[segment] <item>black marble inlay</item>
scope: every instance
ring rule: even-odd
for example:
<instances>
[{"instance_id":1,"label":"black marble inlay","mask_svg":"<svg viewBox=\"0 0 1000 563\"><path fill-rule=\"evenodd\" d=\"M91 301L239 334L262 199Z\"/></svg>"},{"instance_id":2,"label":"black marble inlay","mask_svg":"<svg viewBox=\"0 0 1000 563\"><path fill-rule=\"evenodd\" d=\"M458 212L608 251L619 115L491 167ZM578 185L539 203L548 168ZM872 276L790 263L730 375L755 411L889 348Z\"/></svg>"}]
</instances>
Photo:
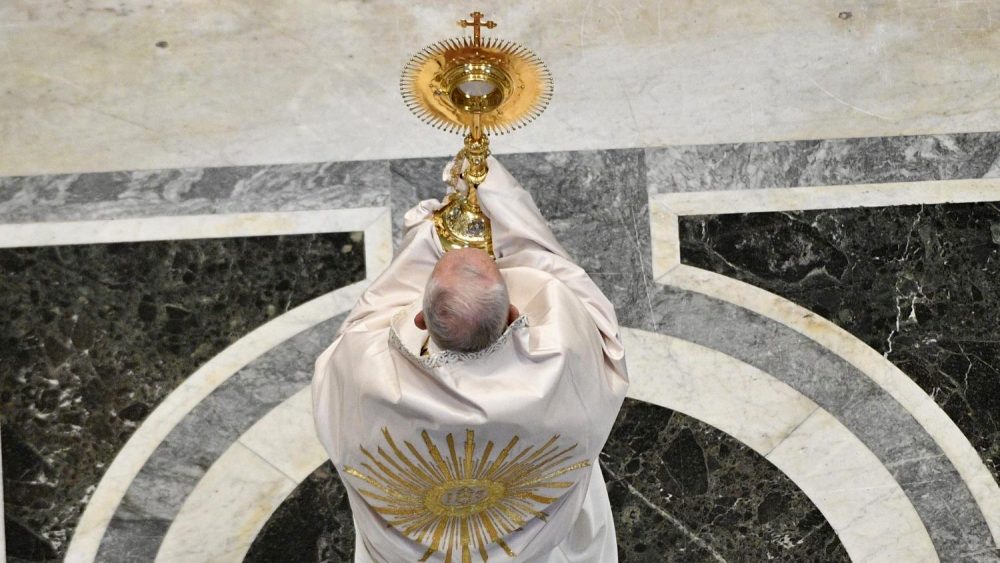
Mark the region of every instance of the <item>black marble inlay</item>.
<instances>
[{"instance_id":1,"label":"black marble inlay","mask_svg":"<svg viewBox=\"0 0 1000 563\"><path fill-rule=\"evenodd\" d=\"M327 348L346 316L345 312L307 328L270 349L233 374L198 403L177 423L157 446L130 484L105 531L97 557L102 563L130 563L137 559L154 559L170 525L191 493L209 469L235 441L270 411L309 385L313 375L315 359Z\"/></svg>"},{"instance_id":2,"label":"black marble inlay","mask_svg":"<svg viewBox=\"0 0 1000 563\"><path fill-rule=\"evenodd\" d=\"M996 203L973 203L685 217L679 221L683 262L756 285L804 306L848 331L882 354L916 382L952 418L979 453L996 479L1000 465L1000 282L1000 206Z\"/></svg>"},{"instance_id":3,"label":"black marble inlay","mask_svg":"<svg viewBox=\"0 0 1000 563\"><path fill-rule=\"evenodd\" d=\"M628 399L620 414L601 458L614 515L621 562L710 561L717 555L729 561L850 561L843 546L818 509L788 478L762 457L725 434L698 421L664 408ZM354 534L346 492L329 462L312 474L285 500L259 534L244 560L252 563L285 560L308 562L344 562L353 560Z\"/></svg>"},{"instance_id":4,"label":"black marble inlay","mask_svg":"<svg viewBox=\"0 0 1000 563\"><path fill-rule=\"evenodd\" d=\"M364 255L361 234L333 234L46 247L0 250L0 401L5 512L9 557L44 561L61 556L86 503L108 465L131 434L158 403L199 366L256 327L307 300L364 278Z\"/></svg>"},{"instance_id":5,"label":"black marble inlay","mask_svg":"<svg viewBox=\"0 0 1000 563\"><path fill-rule=\"evenodd\" d=\"M258 534L244 559L244 563L270 563L279 561L318 562L349 562L354 560L355 534L347 493L332 463L327 461L302 482L283 502Z\"/></svg>"},{"instance_id":6,"label":"black marble inlay","mask_svg":"<svg viewBox=\"0 0 1000 563\"><path fill-rule=\"evenodd\" d=\"M850 561L842 544L819 510L795 484L762 456L718 430L683 414L642 402L627 399L601 457L614 513L621 560L641 562L713 560L717 555L728 561Z\"/></svg>"}]
</instances>

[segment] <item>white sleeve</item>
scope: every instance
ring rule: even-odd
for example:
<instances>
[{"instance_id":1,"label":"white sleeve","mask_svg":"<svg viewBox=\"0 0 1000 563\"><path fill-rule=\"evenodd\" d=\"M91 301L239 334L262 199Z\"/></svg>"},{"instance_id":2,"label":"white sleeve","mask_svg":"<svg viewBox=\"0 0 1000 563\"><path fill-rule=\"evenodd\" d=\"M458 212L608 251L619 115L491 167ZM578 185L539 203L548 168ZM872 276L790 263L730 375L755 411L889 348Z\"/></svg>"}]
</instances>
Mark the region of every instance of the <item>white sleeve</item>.
<instances>
[{"instance_id":1,"label":"white sleeve","mask_svg":"<svg viewBox=\"0 0 1000 563\"><path fill-rule=\"evenodd\" d=\"M404 221L405 235L398 252L390 264L365 292L343 323L340 332L360 328L367 330L375 329L388 324L396 310L411 304L420 297L435 265L444 252L430 218L433 212L441 207L440 201L431 199L422 201L406 213Z\"/></svg>"},{"instance_id":2,"label":"white sleeve","mask_svg":"<svg viewBox=\"0 0 1000 563\"><path fill-rule=\"evenodd\" d=\"M530 195L494 157L488 159L489 173L477 191L481 207L490 219L494 250L499 268L524 266L545 270L564 283L586 307L605 340L605 355L624 372L624 351L619 332L619 327L614 307L584 270L574 263L549 228Z\"/></svg>"}]
</instances>

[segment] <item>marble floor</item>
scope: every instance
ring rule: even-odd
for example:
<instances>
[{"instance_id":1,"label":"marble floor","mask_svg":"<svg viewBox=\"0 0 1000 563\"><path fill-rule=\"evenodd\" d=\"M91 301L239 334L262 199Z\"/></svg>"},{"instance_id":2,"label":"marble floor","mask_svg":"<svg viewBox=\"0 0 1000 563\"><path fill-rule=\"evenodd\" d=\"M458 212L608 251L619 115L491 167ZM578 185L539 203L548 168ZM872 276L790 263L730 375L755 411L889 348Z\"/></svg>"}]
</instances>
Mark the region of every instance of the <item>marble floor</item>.
<instances>
[{"instance_id":1,"label":"marble floor","mask_svg":"<svg viewBox=\"0 0 1000 563\"><path fill-rule=\"evenodd\" d=\"M996 560L999 525L996 308L1000 246L1000 135L986 133L507 155L502 161L533 195L559 238L613 301L624 327L633 387L601 460L613 501L624 561L763 560ZM295 554L295 560L349 561L352 527L341 487L313 436L307 386L311 364L363 288L389 261L403 211L422 198L440 196L442 158L14 177L0 178L4 279L3 365L3 449L8 557L12 560L186 561L275 560L276 554Z\"/></svg>"},{"instance_id":2,"label":"marble floor","mask_svg":"<svg viewBox=\"0 0 1000 563\"><path fill-rule=\"evenodd\" d=\"M632 386L600 461L613 504L621 561L1000 561L1000 57L1000 4L995 0L872 2L615 3L562 0L512 9L491 0L479 8L500 20L498 35L521 41L543 55L557 81L553 104L537 124L493 143L508 170L531 192L556 235L614 303L622 325ZM313 362L363 290L390 262L407 208L445 192L440 173L458 139L422 127L396 98L398 71L414 49L450 35L466 4L373 2L100 2L0 2L0 211L0 446L3 512L0 555L10 561L351 561L354 533L342 486L313 434L308 385Z\"/></svg>"}]
</instances>

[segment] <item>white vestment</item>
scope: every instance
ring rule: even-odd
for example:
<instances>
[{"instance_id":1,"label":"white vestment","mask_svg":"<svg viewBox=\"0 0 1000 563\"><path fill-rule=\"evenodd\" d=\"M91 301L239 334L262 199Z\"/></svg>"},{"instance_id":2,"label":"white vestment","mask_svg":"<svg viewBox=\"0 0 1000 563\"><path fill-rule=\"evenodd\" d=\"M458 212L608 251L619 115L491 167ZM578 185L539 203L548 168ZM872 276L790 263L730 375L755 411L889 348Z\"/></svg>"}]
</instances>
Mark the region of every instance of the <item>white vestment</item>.
<instances>
[{"instance_id":1,"label":"white vestment","mask_svg":"<svg viewBox=\"0 0 1000 563\"><path fill-rule=\"evenodd\" d=\"M478 189L480 204L491 220L494 251L513 303L522 313L497 342L482 351L466 355L449 351L420 355L428 334L414 325L428 277L443 251L430 217L442 205L436 200L425 200L406 213L406 236L396 258L360 299L329 348L317 360L313 388L314 415L319 436L346 486L358 536L356 561L510 561L565 562L617 562L616 541L607 493L597 460L629 386L618 324L612 305L582 269L573 263L549 230L531 198L496 160L490 157L488 178Z\"/></svg>"}]
</instances>

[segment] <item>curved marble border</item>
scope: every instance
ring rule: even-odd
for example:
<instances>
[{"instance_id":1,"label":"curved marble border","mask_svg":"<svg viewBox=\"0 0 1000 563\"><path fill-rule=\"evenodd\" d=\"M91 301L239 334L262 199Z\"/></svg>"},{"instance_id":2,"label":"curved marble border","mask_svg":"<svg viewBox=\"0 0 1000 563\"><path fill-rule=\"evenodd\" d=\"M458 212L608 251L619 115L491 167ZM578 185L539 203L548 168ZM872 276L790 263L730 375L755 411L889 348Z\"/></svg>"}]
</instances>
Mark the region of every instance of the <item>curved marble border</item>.
<instances>
[{"instance_id":1,"label":"curved marble border","mask_svg":"<svg viewBox=\"0 0 1000 563\"><path fill-rule=\"evenodd\" d=\"M1000 543L1000 490L979 454L960 430L935 402L904 373L877 352L834 324L788 301L778 298L763 290L726 277L695 268L680 266L669 275L669 284L733 303L779 322L801 333L842 358L867 376L904 409L934 442L961 477L996 543ZM738 284L745 287L734 288Z\"/></svg>"},{"instance_id":2,"label":"curved marble border","mask_svg":"<svg viewBox=\"0 0 1000 563\"><path fill-rule=\"evenodd\" d=\"M631 397L681 412L721 429L758 452L789 476L817 505L837 533L852 559L860 561L937 561L936 551L919 517L900 486L878 460L850 431L812 401L772 376L724 354L668 336L631 329L622 330L630 353ZM169 528L156 561L198 560L241 561L260 529L291 490L327 459L314 434L309 387L304 388L258 421L219 458L191 494Z\"/></svg>"},{"instance_id":3,"label":"curved marble border","mask_svg":"<svg viewBox=\"0 0 1000 563\"><path fill-rule=\"evenodd\" d=\"M186 500L164 537L155 561L242 561L260 530L285 498L318 467L329 458L316 437L312 415L311 390L306 386L264 416L226 450L210 468Z\"/></svg>"},{"instance_id":4,"label":"curved marble border","mask_svg":"<svg viewBox=\"0 0 1000 563\"><path fill-rule=\"evenodd\" d=\"M681 264L677 223L679 215L689 215L931 203L988 201L1000 200L1000 178L940 181L721 192L662 194L650 196L650 220L655 279L659 283L702 294L730 303L773 320L807 337L842 358L874 383L919 424L920 432L929 436L961 478L987 527L994 552L1000 544L1000 488L976 451L951 419L910 378L875 351L829 321L769 292L730 278ZM965 495L958 494L945 500L936 510L942 510ZM912 482L927 478L927 467ZM930 466L940 461L930 458L924 461ZM842 420L851 417L845 412L838 415ZM859 412L860 422L871 422ZM927 512L936 511L928 502ZM887 443L882 446L891 449L896 445Z\"/></svg>"},{"instance_id":5,"label":"curved marble border","mask_svg":"<svg viewBox=\"0 0 1000 563\"><path fill-rule=\"evenodd\" d=\"M719 351L666 335L624 328L623 335L629 355L630 396L686 414L724 431L761 454L792 480L810 498L830 523L853 561L933 561L938 557L925 527L909 499L878 458L846 426L813 401L773 375Z\"/></svg>"},{"instance_id":6,"label":"curved marble border","mask_svg":"<svg viewBox=\"0 0 1000 563\"><path fill-rule=\"evenodd\" d=\"M860 370L833 352L805 335L774 320L732 303L676 286L660 286L652 297L659 332L712 348L763 370L789 385L821 406L859 438L877 456L907 494L924 523L942 559L959 560L972 554L993 552L995 548L984 516L961 477L937 444L906 409ZM806 312L806 318L816 317Z\"/></svg>"},{"instance_id":7,"label":"curved marble border","mask_svg":"<svg viewBox=\"0 0 1000 563\"><path fill-rule=\"evenodd\" d=\"M152 560L168 528L192 490L206 478L206 470L243 434L270 411L311 381L315 359L329 344L331 336L336 333L351 304L342 303L328 311L335 317L321 321L271 348L232 375L186 414L155 449L130 484L104 533L97 559L103 561Z\"/></svg>"},{"instance_id":8,"label":"curved marble border","mask_svg":"<svg viewBox=\"0 0 1000 563\"><path fill-rule=\"evenodd\" d=\"M164 400L139 427L115 458L102 478L79 522L66 554L66 561L93 561L100 549L108 528L129 488L154 453L176 426L198 405L232 376L266 351L320 322L349 309L360 296L367 284L359 282L310 301L263 325L235 343L201 367Z\"/></svg>"},{"instance_id":9,"label":"curved marble border","mask_svg":"<svg viewBox=\"0 0 1000 563\"><path fill-rule=\"evenodd\" d=\"M153 453L166 437L191 410L230 377L266 351L318 323L350 309L359 297L368 283L384 270L391 258L392 250L390 214L387 207L374 215L362 213L347 221L352 230L359 226L354 221L368 219L364 226L366 266L366 281L350 285L305 303L254 330L210 360L190 376L158 406L139 427L115 458L103 476L79 521L67 551L66 561L92 561L98 554L107 529L129 487ZM35 237L47 228L62 229L73 223L46 223L20 226L31 229ZM341 222L331 219L324 222L319 232L335 232L343 230ZM282 234L264 230L240 233L257 235ZM335 219L350 218L350 214L337 213ZM148 219L128 220L140 224ZM225 216L213 216L217 220L224 220Z\"/></svg>"}]
</instances>

